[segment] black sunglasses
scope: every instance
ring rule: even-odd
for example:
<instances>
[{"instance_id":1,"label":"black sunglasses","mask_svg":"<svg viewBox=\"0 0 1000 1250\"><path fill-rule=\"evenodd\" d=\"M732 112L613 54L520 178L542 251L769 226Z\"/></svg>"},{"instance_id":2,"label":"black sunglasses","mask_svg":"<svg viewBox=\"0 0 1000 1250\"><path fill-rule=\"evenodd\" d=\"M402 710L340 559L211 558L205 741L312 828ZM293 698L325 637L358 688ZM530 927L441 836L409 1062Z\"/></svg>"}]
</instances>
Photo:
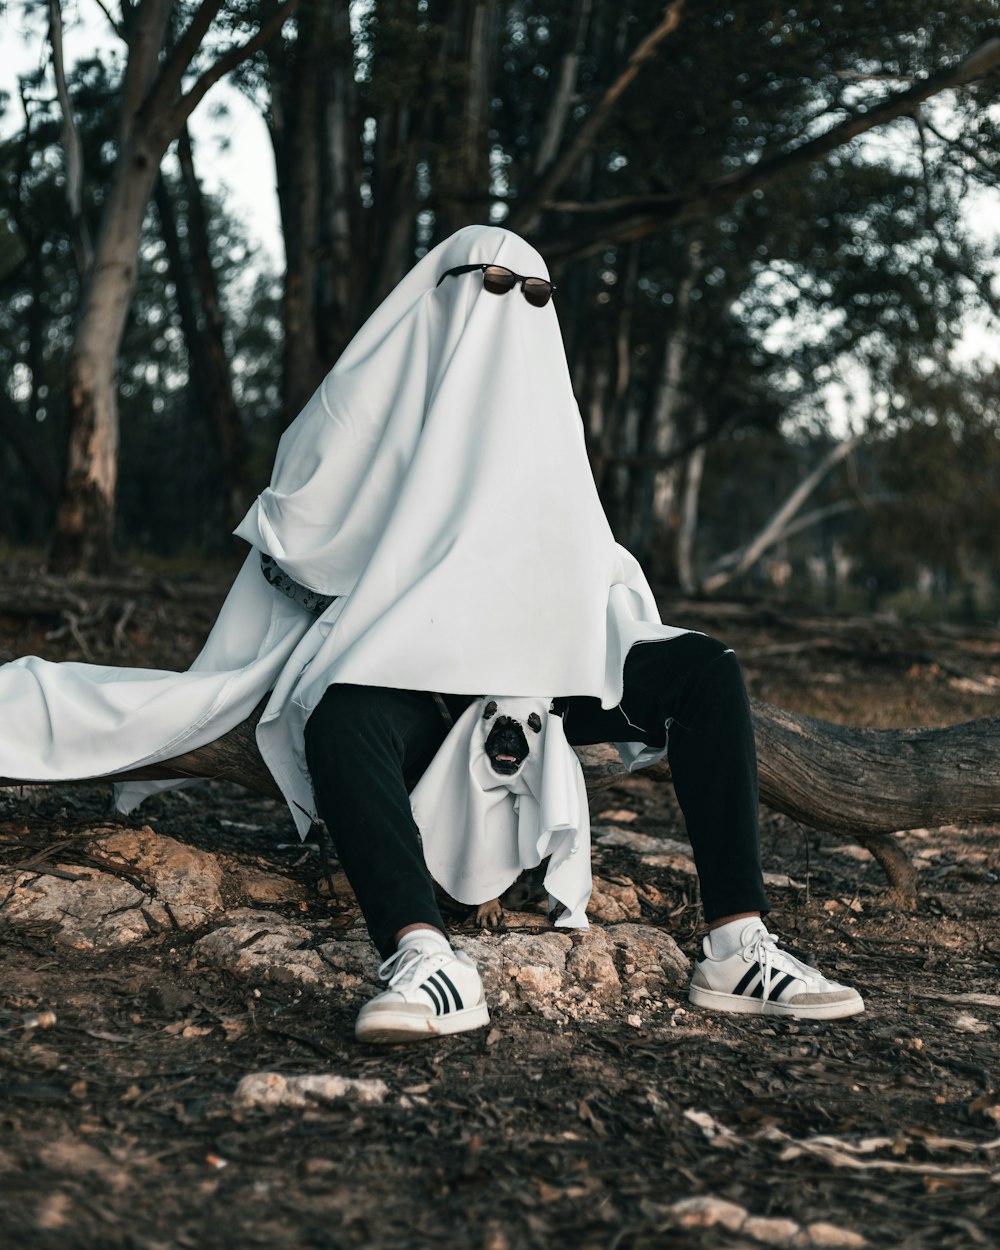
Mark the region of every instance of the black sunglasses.
<instances>
[{"instance_id":1,"label":"black sunglasses","mask_svg":"<svg viewBox=\"0 0 1000 1250\"><path fill-rule=\"evenodd\" d=\"M436 285L440 285L446 277L479 271L483 273L484 290L496 295L504 295L519 284L525 299L534 306L541 307L547 304L556 288L550 281L536 277L527 277L517 274L503 266L492 264L470 264L450 269L443 274Z\"/></svg>"}]
</instances>

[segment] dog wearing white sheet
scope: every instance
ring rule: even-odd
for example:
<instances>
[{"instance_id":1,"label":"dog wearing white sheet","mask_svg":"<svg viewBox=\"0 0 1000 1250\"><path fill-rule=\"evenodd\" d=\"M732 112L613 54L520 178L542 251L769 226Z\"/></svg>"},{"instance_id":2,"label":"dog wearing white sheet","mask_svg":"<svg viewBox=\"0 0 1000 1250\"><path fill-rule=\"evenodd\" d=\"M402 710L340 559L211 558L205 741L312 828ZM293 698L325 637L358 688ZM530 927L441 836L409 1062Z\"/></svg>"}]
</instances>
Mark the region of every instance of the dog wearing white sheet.
<instances>
[{"instance_id":1,"label":"dog wearing white sheet","mask_svg":"<svg viewBox=\"0 0 1000 1250\"><path fill-rule=\"evenodd\" d=\"M581 765L565 736L561 717L550 710L549 699L487 696L471 704L460 717L412 793L411 805L431 875L454 899L472 906L493 903L525 869L534 868L549 856L544 882L556 926L587 929L586 908L592 889L589 810ZM489 908L480 907L481 917L490 920Z\"/></svg>"}]
</instances>

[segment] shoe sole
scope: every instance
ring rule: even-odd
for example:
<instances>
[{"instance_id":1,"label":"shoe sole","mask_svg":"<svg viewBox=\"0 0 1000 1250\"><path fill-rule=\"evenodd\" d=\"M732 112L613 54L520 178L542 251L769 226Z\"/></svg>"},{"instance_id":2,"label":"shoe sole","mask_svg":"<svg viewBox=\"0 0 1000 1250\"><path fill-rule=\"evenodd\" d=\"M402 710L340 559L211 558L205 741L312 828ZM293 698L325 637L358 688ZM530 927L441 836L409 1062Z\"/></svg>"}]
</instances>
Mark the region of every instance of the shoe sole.
<instances>
[{"instance_id":1,"label":"shoe sole","mask_svg":"<svg viewBox=\"0 0 1000 1250\"><path fill-rule=\"evenodd\" d=\"M714 1010L730 1013L789 1017L799 1019L833 1019L844 1018L864 1012L865 1004L861 996L856 994L851 998L828 1003L803 1006L770 1002L741 995L734 995L692 986L687 997L692 1004Z\"/></svg>"},{"instance_id":2,"label":"shoe sole","mask_svg":"<svg viewBox=\"0 0 1000 1250\"><path fill-rule=\"evenodd\" d=\"M490 1021L487 1005L484 1001L475 1006L441 1016L431 1016L420 1018L386 1009L381 1010L357 1021L355 1028L356 1040L367 1043L386 1044L427 1040L471 1030L487 1025Z\"/></svg>"}]
</instances>

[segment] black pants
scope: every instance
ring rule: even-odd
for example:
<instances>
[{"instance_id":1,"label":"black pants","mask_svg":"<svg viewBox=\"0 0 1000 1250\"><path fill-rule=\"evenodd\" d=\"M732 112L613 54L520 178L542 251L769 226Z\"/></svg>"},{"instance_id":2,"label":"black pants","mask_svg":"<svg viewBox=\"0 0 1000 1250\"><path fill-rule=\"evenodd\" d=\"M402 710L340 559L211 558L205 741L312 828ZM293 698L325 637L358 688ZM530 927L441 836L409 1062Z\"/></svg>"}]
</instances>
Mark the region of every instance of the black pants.
<instances>
[{"instance_id":1,"label":"black pants","mask_svg":"<svg viewBox=\"0 0 1000 1250\"><path fill-rule=\"evenodd\" d=\"M572 745L631 741L662 747L668 725L668 759L696 861L706 921L736 913L769 910L760 867L757 768L749 706L740 668L733 652L705 635L689 634L664 642L643 643L632 648L625 663L622 705L605 711L597 698L574 697L563 700L566 735ZM375 944L385 957L395 949L394 935L408 924L425 923L444 929L421 850L404 777L419 775L431 761L449 728L430 693L363 686L331 685L308 721L305 734L307 759L320 815L328 827ZM456 716L476 696L445 696Z\"/></svg>"}]
</instances>

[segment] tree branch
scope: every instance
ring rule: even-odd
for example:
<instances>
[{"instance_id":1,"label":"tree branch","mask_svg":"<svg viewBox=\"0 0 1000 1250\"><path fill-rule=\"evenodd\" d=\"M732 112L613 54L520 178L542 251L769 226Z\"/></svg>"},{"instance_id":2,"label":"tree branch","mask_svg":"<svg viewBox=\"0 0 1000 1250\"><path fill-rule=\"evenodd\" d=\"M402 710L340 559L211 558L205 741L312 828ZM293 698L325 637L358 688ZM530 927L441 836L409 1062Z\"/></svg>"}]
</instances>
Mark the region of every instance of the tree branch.
<instances>
[{"instance_id":1,"label":"tree branch","mask_svg":"<svg viewBox=\"0 0 1000 1250\"><path fill-rule=\"evenodd\" d=\"M989 718L935 729L921 728L877 730L831 723L787 711L751 698L762 802L812 828L853 837L881 863L905 903L912 903L916 882L912 867L891 836L895 831L963 822L996 822L1000 817L1000 754L997 750L1000 718ZM280 800L281 794L260 756L254 737L260 709L221 739L171 761L89 781L160 780L191 778L227 780ZM595 793L626 774L614 746L598 745L578 748L589 794ZM651 770L653 776L669 776L669 770L661 763ZM0 778L0 787L27 784L14 779Z\"/></svg>"},{"instance_id":2,"label":"tree branch","mask_svg":"<svg viewBox=\"0 0 1000 1250\"><path fill-rule=\"evenodd\" d=\"M523 202L519 201L511 216L511 229L526 231L538 214L546 208L552 195L576 167L593 145L598 133L608 120L621 97L634 81L643 65L655 56L660 46L677 28L680 22L685 0L674 0L666 8L663 19L639 44L629 58L626 67L588 116L564 153L553 161L549 168L541 173L535 185L528 188Z\"/></svg>"},{"instance_id":3,"label":"tree branch","mask_svg":"<svg viewBox=\"0 0 1000 1250\"><path fill-rule=\"evenodd\" d=\"M717 559L699 587L703 594L712 593L745 572L756 563L764 552L782 537L791 521L809 496L833 467L853 451L864 439L866 435L855 435L836 445L812 472L808 474L748 544Z\"/></svg>"},{"instance_id":4,"label":"tree branch","mask_svg":"<svg viewBox=\"0 0 1000 1250\"><path fill-rule=\"evenodd\" d=\"M267 22L263 23L256 34L244 43L231 48L197 79L190 89L175 102L166 112L165 123L171 134L175 135L207 92L227 74L252 56L281 30L284 23L298 6L299 0L286 0Z\"/></svg>"},{"instance_id":5,"label":"tree branch","mask_svg":"<svg viewBox=\"0 0 1000 1250\"><path fill-rule=\"evenodd\" d=\"M684 459L697 449L715 440L724 429L733 422L737 413L728 411L723 417L709 424L702 430L692 435L666 452L658 452L631 454L610 454L603 459L607 465L620 465L632 467L661 469L666 468Z\"/></svg>"},{"instance_id":6,"label":"tree branch","mask_svg":"<svg viewBox=\"0 0 1000 1250\"><path fill-rule=\"evenodd\" d=\"M917 104L945 90L965 86L989 73L1000 61L1000 37L989 40L959 64L937 71L905 91L893 94L876 105L830 128L824 133L733 174L714 180L692 195L672 194L625 197L588 204L555 200L547 207L566 213L586 213L599 219L575 231L562 231L539 241L537 245L548 257L561 259L590 255L611 244L641 238L690 221L718 215L753 191L784 177L793 168L814 161L864 133L910 113Z\"/></svg>"},{"instance_id":7,"label":"tree branch","mask_svg":"<svg viewBox=\"0 0 1000 1250\"><path fill-rule=\"evenodd\" d=\"M125 34L123 25L116 20L108 8L102 0L94 0L94 2L104 15L112 29L118 36L124 39ZM123 13L127 11L127 6L123 4Z\"/></svg>"},{"instance_id":8,"label":"tree branch","mask_svg":"<svg viewBox=\"0 0 1000 1250\"><path fill-rule=\"evenodd\" d=\"M162 113L179 90L183 76L200 47L224 0L202 0L187 28L168 53L151 87L142 109L147 118L151 119Z\"/></svg>"},{"instance_id":9,"label":"tree branch","mask_svg":"<svg viewBox=\"0 0 1000 1250\"><path fill-rule=\"evenodd\" d=\"M584 37L592 6L592 0L576 0L572 23L575 29L574 39L562 57L558 83L541 130L541 137L536 154L535 173L541 175L556 157L560 140L564 133L576 86L581 54L584 48Z\"/></svg>"},{"instance_id":10,"label":"tree branch","mask_svg":"<svg viewBox=\"0 0 1000 1250\"><path fill-rule=\"evenodd\" d=\"M66 158L67 185L66 190L71 226L71 239L78 272L82 280L89 273L93 263L93 248L82 206L83 170L83 155L82 144L67 86L63 48L63 26L60 0L49 0L49 38L57 95L63 120L62 142Z\"/></svg>"}]
</instances>

